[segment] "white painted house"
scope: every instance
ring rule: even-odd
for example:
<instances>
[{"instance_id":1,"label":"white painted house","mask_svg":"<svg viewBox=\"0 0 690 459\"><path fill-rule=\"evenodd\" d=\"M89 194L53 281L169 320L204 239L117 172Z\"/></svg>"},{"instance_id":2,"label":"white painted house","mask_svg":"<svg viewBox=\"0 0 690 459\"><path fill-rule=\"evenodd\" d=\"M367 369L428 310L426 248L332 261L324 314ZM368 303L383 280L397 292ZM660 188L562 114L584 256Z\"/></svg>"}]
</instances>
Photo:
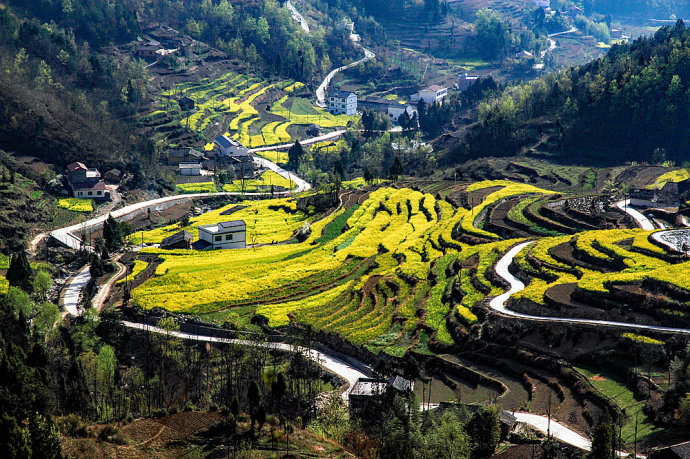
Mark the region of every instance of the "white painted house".
<instances>
[{"instance_id":1,"label":"white painted house","mask_svg":"<svg viewBox=\"0 0 690 459\"><path fill-rule=\"evenodd\" d=\"M214 149L220 157L227 156L234 157L249 156L249 152L247 148L242 143L227 136L223 135L224 136L219 136L214 139Z\"/></svg>"},{"instance_id":2,"label":"white painted house","mask_svg":"<svg viewBox=\"0 0 690 459\"><path fill-rule=\"evenodd\" d=\"M446 97L448 92L448 88L437 85L433 85L427 88L426 88L411 96L411 102L418 103L421 99L426 103L435 103L440 104Z\"/></svg>"},{"instance_id":3,"label":"white painted house","mask_svg":"<svg viewBox=\"0 0 690 459\"><path fill-rule=\"evenodd\" d=\"M469 88L469 86L475 82L479 79L479 75L473 75L466 73L459 75L458 82L458 88L460 91L464 91Z\"/></svg>"},{"instance_id":4,"label":"white painted house","mask_svg":"<svg viewBox=\"0 0 690 459\"><path fill-rule=\"evenodd\" d=\"M199 226L199 241L194 245L201 250L228 249L242 249L246 248L246 223L242 220L237 220L208 225L203 225Z\"/></svg>"},{"instance_id":5,"label":"white painted house","mask_svg":"<svg viewBox=\"0 0 690 459\"><path fill-rule=\"evenodd\" d=\"M356 114L357 110L357 95L351 92L338 90L334 90L329 95L329 112L335 115L344 114L348 116L352 116Z\"/></svg>"},{"instance_id":6,"label":"white painted house","mask_svg":"<svg viewBox=\"0 0 690 459\"><path fill-rule=\"evenodd\" d=\"M409 105L404 104L391 103L387 108L387 112L390 117L394 123L398 123L400 117L403 113L407 113L407 114L411 119L417 111L416 109Z\"/></svg>"},{"instance_id":7,"label":"white painted house","mask_svg":"<svg viewBox=\"0 0 690 459\"><path fill-rule=\"evenodd\" d=\"M179 171L180 175L189 176L197 176L201 175L201 164L197 162L180 162L178 168L179 166Z\"/></svg>"},{"instance_id":8,"label":"white painted house","mask_svg":"<svg viewBox=\"0 0 690 459\"><path fill-rule=\"evenodd\" d=\"M533 0L534 6L538 8L546 8L550 7L550 0Z\"/></svg>"}]
</instances>

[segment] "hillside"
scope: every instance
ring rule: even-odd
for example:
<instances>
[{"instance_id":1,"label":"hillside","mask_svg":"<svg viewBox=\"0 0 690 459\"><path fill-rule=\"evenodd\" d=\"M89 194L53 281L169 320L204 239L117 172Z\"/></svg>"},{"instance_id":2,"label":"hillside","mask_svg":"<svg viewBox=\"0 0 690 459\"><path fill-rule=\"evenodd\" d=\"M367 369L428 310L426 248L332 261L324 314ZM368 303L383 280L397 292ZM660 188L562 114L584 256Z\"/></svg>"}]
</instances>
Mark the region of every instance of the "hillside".
<instances>
[{"instance_id":1,"label":"hillside","mask_svg":"<svg viewBox=\"0 0 690 459\"><path fill-rule=\"evenodd\" d=\"M629 161L647 161L657 163L667 160L684 161L690 136L689 86L690 30L680 21L674 26L661 29L652 38L640 38L630 44L614 46L605 57L580 67L572 67L521 86L509 88L499 96L480 105L478 116L479 123L470 130L465 140L452 149L449 158L456 161L487 155L506 156L522 151L545 151L564 161L614 164Z\"/></svg>"}]
</instances>

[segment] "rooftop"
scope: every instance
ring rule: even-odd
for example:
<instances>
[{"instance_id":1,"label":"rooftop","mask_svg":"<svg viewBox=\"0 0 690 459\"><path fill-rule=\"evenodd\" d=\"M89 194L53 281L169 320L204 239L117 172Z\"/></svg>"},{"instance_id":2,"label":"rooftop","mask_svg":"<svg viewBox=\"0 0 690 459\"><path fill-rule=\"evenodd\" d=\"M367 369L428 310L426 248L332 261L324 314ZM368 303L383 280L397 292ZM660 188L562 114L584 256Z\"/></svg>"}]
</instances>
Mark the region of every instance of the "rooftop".
<instances>
[{"instance_id":1,"label":"rooftop","mask_svg":"<svg viewBox=\"0 0 690 459\"><path fill-rule=\"evenodd\" d=\"M246 230L246 223L242 220L235 220L233 221L221 222L217 224L205 225L199 226L200 231L202 229L207 232L213 234L218 233L235 232L239 231Z\"/></svg>"},{"instance_id":2,"label":"rooftop","mask_svg":"<svg viewBox=\"0 0 690 459\"><path fill-rule=\"evenodd\" d=\"M88 168L81 162L74 162L68 165L67 164L67 168L71 174L78 170L88 170Z\"/></svg>"},{"instance_id":3,"label":"rooftop","mask_svg":"<svg viewBox=\"0 0 690 459\"><path fill-rule=\"evenodd\" d=\"M90 191L94 191L101 190L105 191L106 189L105 183L102 181L95 183L76 183L71 186L75 189L73 190Z\"/></svg>"},{"instance_id":4,"label":"rooftop","mask_svg":"<svg viewBox=\"0 0 690 459\"><path fill-rule=\"evenodd\" d=\"M180 162L179 164L179 168L182 169L186 169L201 168L201 164L197 162Z\"/></svg>"},{"instance_id":5,"label":"rooftop","mask_svg":"<svg viewBox=\"0 0 690 459\"><path fill-rule=\"evenodd\" d=\"M365 378L360 378L355 384L350 392L350 396L368 396L384 394L388 385L386 381L382 380L373 379Z\"/></svg>"},{"instance_id":6,"label":"rooftop","mask_svg":"<svg viewBox=\"0 0 690 459\"><path fill-rule=\"evenodd\" d=\"M431 91L436 92L444 90L447 90L447 88L439 85L432 85L427 88L423 90L426 91Z\"/></svg>"},{"instance_id":7,"label":"rooftop","mask_svg":"<svg viewBox=\"0 0 690 459\"><path fill-rule=\"evenodd\" d=\"M224 135L223 136L219 136L214 139L214 142L220 146L222 148L238 147L243 145L241 143Z\"/></svg>"},{"instance_id":8,"label":"rooftop","mask_svg":"<svg viewBox=\"0 0 690 459\"><path fill-rule=\"evenodd\" d=\"M329 95L330 97L347 98L351 95L354 95L354 93L349 91L337 90L333 90Z\"/></svg>"},{"instance_id":9,"label":"rooftop","mask_svg":"<svg viewBox=\"0 0 690 459\"><path fill-rule=\"evenodd\" d=\"M175 244L182 241L192 241L193 235L188 232L183 230L170 236L166 238L161 241L160 246L165 246Z\"/></svg>"}]
</instances>

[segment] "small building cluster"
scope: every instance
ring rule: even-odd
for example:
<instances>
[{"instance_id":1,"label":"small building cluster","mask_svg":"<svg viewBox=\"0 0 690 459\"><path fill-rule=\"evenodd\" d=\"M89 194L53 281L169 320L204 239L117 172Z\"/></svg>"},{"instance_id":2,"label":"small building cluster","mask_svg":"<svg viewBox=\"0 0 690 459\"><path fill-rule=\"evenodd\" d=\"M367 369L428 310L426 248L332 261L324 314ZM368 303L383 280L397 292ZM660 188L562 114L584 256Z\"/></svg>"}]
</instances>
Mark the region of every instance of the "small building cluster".
<instances>
[{"instance_id":1,"label":"small building cluster","mask_svg":"<svg viewBox=\"0 0 690 459\"><path fill-rule=\"evenodd\" d=\"M411 119L417 112L417 109L408 104L402 104L398 102L376 97L367 97L366 99L361 101L360 104L362 108L371 110L386 114L391 117L392 121L396 123L398 122L401 115L406 112Z\"/></svg>"},{"instance_id":2,"label":"small building cluster","mask_svg":"<svg viewBox=\"0 0 690 459\"><path fill-rule=\"evenodd\" d=\"M66 173L68 185L72 192L72 195L76 198L80 198L100 200L106 200L110 198L110 195L98 169L90 169L81 162L73 162L67 166Z\"/></svg>"},{"instance_id":3,"label":"small building cluster","mask_svg":"<svg viewBox=\"0 0 690 459\"><path fill-rule=\"evenodd\" d=\"M246 248L246 223L242 220L236 220L207 225L202 225L198 227L199 233L199 239L193 242L193 234L187 231L181 231L170 236L162 240L159 248L167 250L181 249L190 250L190 249L201 250L232 249L242 249Z\"/></svg>"},{"instance_id":4,"label":"small building cluster","mask_svg":"<svg viewBox=\"0 0 690 459\"><path fill-rule=\"evenodd\" d=\"M630 191L630 205L634 206L650 208L658 208L676 212L681 204L681 195L684 195L690 191L690 180L686 180L681 182L667 182L660 190L650 189L634 189Z\"/></svg>"}]
</instances>

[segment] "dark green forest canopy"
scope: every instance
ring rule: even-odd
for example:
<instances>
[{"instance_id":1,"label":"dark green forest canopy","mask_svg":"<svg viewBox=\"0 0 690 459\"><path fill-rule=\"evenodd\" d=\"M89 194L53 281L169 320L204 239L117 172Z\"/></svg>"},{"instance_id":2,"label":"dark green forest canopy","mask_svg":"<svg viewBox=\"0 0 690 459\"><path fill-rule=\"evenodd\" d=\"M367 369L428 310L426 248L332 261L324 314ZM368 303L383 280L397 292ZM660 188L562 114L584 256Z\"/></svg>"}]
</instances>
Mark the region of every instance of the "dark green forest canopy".
<instances>
[{"instance_id":1,"label":"dark green forest canopy","mask_svg":"<svg viewBox=\"0 0 690 459\"><path fill-rule=\"evenodd\" d=\"M651 38L641 38L630 44L614 46L605 57L581 67L573 67L521 86L509 88L500 96L480 105L479 114L480 125L469 133L466 144L455 149L453 156L458 160L472 157L492 155L501 156L511 155L534 144L545 134L552 134L551 148L568 160L618 163L634 160L642 161L687 160L687 146L690 142L690 30L680 20L675 26L662 28Z\"/></svg>"}]
</instances>

